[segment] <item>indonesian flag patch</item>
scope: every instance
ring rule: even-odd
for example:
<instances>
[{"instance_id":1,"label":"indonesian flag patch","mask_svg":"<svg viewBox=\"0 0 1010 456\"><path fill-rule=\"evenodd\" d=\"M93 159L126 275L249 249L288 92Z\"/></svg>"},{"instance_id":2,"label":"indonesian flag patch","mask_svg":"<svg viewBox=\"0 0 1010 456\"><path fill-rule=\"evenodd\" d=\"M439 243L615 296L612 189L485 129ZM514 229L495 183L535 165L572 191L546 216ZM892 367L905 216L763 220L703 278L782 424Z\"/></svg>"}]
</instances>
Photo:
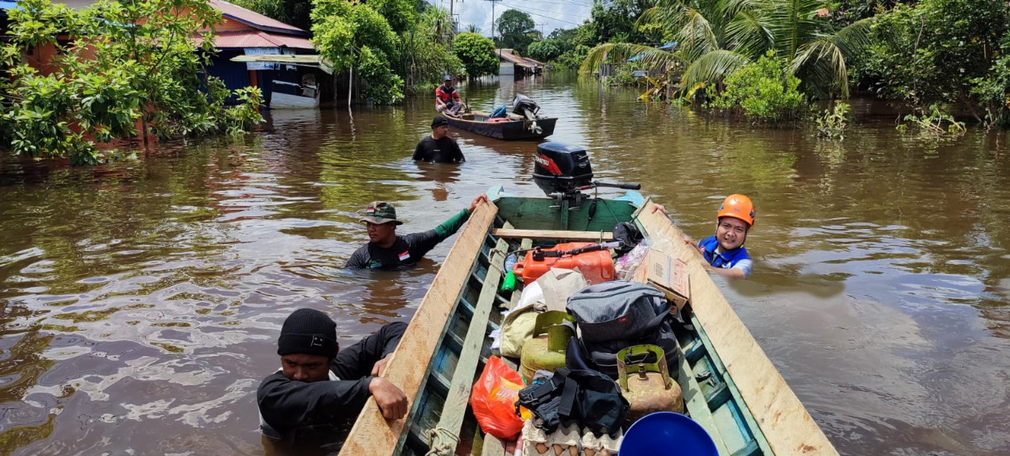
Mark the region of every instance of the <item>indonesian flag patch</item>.
<instances>
[{"instance_id":1,"label":"indonesian flag patch","mask_svg":"<svg viewBox=\"0 0 1010 456\"><path fill-rule=\"evenodd\" d=\"M403 251L405 252L399 254L398 256L400 261L402 262L407 260L410 258L409 251Z\"/></svg>"}]
</instances>

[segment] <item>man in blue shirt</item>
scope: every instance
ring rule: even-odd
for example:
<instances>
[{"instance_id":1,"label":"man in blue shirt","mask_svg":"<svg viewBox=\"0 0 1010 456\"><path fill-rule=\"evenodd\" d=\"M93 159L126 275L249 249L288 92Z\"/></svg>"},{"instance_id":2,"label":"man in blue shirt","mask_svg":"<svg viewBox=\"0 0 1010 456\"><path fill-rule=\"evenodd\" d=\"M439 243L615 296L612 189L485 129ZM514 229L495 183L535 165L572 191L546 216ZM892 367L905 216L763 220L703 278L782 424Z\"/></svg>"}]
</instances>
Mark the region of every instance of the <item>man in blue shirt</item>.
<instances>
[{"instance_id":1,"label":"man in blue shirt","mask_svg":"<svg viewBox=\"0 0 1010 456\"><path fill-rule=\"evenodd\" d=\"M753 263L746 249L743 245L750 228L755 220L755 213L753 204L747 196L739 194L734 194L726 198L717 213L716 235L708 237L699 242L698 247L706 261L712 266L714 272L728 278L747 278L752 271Z\"/></svg>"},{"instance_id":2,"label":"man in blue shirt","mask_svg":"<svg viewBox=\"0 0 1010 456\"><path fill-rule=\"evenodd\" d=\"M703 257L710 266L712 271L721 276L733 279L748 278L752 271L753 263L744 245L748 233L756 218L753 204L747 196L740 194L733 194L726 198L717 213L716 234L702 239L698 244L698 248ZM659 211L669 216L665 208L657 204L653 211ZM685 241L691 242L685 235Z\"/></svg>"}]
</instances>

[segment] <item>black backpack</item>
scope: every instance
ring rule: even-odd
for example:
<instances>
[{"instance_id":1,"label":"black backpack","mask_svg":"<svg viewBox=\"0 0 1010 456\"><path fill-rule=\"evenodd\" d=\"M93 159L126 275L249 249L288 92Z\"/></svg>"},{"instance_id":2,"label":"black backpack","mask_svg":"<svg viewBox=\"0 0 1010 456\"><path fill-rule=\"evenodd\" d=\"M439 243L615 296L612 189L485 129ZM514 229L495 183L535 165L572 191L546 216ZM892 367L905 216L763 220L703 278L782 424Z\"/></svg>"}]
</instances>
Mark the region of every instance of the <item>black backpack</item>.
<instances>
[{"instance_id":1,"label":"black backpack","mask_svg":"<svg viewBox=\"0 0 1010 456\"><path fill-rule=\"evenodd\" d=\"M560 425L566 426L573 423L580 428L588 428L598 435L615 433L624 423L630 404L621 394L618 386L609 376L593 370L579 369L570 369L566 367L557 369L551 378L543 383L536 383L519 390L515 413L519 414L519 405L528 408L534 415L534 425L548 433L554 432Z\"/></svg>"},{"instance_id":2,"label":"black backpack","mask_svg":"<svg viewBox=\"0 0 1010 456\"><path fill-rule=\"evenodd\" d=\"M568 298L567 311L575 317L580 333L578 355L592 368L608 375L615 380L618 376L616 353L629 346L644 344L656 345L664 350L671 378L675 379L679 376L680 354L679 345L669 320L679 318L679 311L665 297L663 293L646 284L621 281L613 281L589 286ZM654 355L650 354L643 362L655 362ZM627 362L642 362L636 359Z\"/></svg>"}]
</instances>

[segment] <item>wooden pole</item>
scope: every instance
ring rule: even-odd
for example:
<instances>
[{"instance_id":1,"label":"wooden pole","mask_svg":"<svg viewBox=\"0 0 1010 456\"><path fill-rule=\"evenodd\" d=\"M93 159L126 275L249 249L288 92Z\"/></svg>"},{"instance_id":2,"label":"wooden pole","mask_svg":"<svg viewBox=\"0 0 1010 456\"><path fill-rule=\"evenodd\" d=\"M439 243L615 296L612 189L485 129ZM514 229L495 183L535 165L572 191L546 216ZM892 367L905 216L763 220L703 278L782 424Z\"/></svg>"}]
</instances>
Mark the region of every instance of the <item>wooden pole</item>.
<instances>
[{"instance_id":1,"label":"wooden pole","mask_svg":"<svg viewBox=\"0 0 1010 456\"><path fill-rule=\"evenodd\" d=\"M353 66L349 66L349 76L348 97L348 107L350 110L351 104L352 93L353 75Z\"/></svg>"}]
</instances>

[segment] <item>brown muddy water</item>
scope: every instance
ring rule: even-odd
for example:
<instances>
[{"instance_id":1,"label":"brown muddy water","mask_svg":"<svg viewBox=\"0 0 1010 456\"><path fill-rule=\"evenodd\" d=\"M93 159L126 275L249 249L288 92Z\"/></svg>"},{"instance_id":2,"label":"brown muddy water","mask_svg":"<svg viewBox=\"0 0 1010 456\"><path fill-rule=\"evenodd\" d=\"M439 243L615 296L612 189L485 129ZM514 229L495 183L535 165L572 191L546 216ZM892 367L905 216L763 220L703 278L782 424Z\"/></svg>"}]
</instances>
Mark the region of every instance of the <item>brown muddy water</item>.
<instances>
[{"instance_id":1,"label":"brown muddy water","mask_svg":"<svg viewBox=\"0 0 1010 456\"><path fill-rule=\"evenodd\" d=\"M262 131L235 141L223 138L163 146L146 159L95 168L51 169L7 163L0 181L0 454L33 455L262 454L254 395L259 380L279 366L274 345L284 316L301 305L325 310L338 321L342 342L349 343L390 321L409 321L452 242L442 243L414 270L394 273L351 273L339 267L367 237L355 217L370 200L390 200L406 222L401 231L431 229L493 184L523 195L539 195L530 178L534 143L506 143L454 131L468 160L460 166L415 164L409 159L416 141L426 133L434 110L426 98L398 107L274 113ZM1010 455L1010 311L1006 301L1010 292L1010 151L1007 134L973 131L961 139L942 141L898 134L890 117L856 123L841 142L820 142L806 130L771 130L701 117L688 110L638 103L632 90L600 90L595 84L557 79L464 87L471 105L485 110L511 99L516 90L534 97L546 112L561 117L552 140L587 146L599 180L642 182L643 192L666 204L686 232L697 239L714 231L714 210L728 193L747 193L756 202L758 219L748 243L756 264L752 280L717 284L838 450L845 455Z\"/></svg>"}]
</instances>

